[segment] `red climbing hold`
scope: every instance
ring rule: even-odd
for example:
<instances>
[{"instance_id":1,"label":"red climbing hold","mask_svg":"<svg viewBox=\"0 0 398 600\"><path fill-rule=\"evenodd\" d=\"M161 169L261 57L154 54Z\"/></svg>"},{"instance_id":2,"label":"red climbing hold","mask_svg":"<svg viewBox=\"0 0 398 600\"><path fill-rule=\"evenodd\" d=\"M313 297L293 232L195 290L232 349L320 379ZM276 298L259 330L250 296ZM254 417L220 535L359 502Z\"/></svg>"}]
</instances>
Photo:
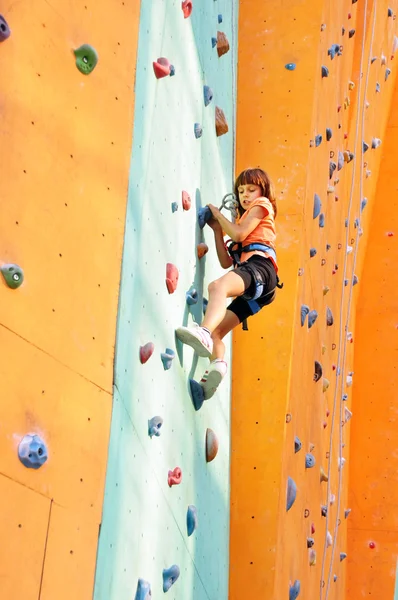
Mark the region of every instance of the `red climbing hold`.
<instances>
[{"instance_id":1,"label":"red climbing hold","mask_svg":"<svg viewBox=\"0 0 398 600\"><path fill-rule=\"evenodd\" d=\"M167 263L166 268L166 284L169 294L172 294L176 290L178 282L179 273L177 267L171 263Z\"/></svg>"},{"instance_id":2,"label":"red climbing hold","mask_svg":"<svg viewBox=\"0 0 398 600\"><path fill-rule=\"evenodd\" d=\"M182 194L182 202L183 210L187 211L190 209L191 205L191 199L189 194L185 191L183 191Z\"/></svg>"},{"instance_id":3,"label":"red climbing hold","mask_svg":"<svg viewBox=\"0 0 398 600\"><path fill-rule=\"evenodd\" d=\"M171 74L172 66L168 60L169 59L163 58L165 57L161 57L156 60L158 61L153 62L153 67L156 78L159 79L167 76Z\"/></svg>"},{"instance_id":4,"label":"red climbing hold","mask_svg":"<svg viewBox=\"0 0 398 600\"><path fill-rule=\"evenodd\" d=\"M145 364L149 359L152 355L154 351L154 344L151 342L149 342L143 346L140 347L140 360L141 364Z\"/></svg>"},{"instance_id":5,"label":"red climbing hold","mask_svg":"<svg viewBox=\"0 0 398 600\"><path fill-rule=\"evenodd\" d=\"M182 8L183 14L185 19L189 17L191 15L193 6L191 0L184 0L182 3Z\"/></svg>"},{"instance_id":6,"label":"red climbing hold","mask_svg":"<svg viewBox=\"0 0 398 600\"><path fill-rule=\"evenodd\" d=\"M180 468L176 467L173 471L169 470L168 473L168 484L170 488L174 485L178 485L181 483L182 479L182 472Z\"/></svg>"},{"instance_id":7,"label":"red climbing hold","mask_svg":"<svg viewBox=\"0 0 398 600\"><path fill-rule=\"evenodd\" d=\"M371 541L369 543L369 547L370 549L374 549L376 546L375 542Z\"/></svg>"},{"instance_id":8,"label":"red climbing hold","mask_svg":"<svg viewBox=\"0 0 398 600\"><path fill-rule=\"evenodd\" d=\"M197 255L199 259L203 258L207 253L209 248L208 247L204 242L202 242L197 245Z\"/></svg>"}]
</instances>

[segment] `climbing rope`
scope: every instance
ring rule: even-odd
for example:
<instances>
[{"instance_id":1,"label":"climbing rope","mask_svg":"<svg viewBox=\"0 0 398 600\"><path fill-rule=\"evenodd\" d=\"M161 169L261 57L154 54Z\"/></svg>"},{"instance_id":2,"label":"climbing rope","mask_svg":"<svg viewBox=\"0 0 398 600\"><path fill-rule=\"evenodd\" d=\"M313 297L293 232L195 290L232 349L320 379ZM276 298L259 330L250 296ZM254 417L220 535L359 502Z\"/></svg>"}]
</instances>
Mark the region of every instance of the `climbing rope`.
<instances>
[{"instance_id":1,"label":"climbing rope","mask_svg":"<svg viewBox=\"0 0 398 600\"><path fill-rule=\"evenodd\" d=\"M235 43L235 29L236 25L235 18L235 1L233 0L231 4L232 24L231 35L232 53L231 51L232 69L232 131L233 135L232 152L232 190L234 190L234 178L236 166L236 113L237 109L236 94L236 87L237 85L235 63L237 49Z\"/></svg>"},{"instance_id":2,"label":"climbing rope","mask_svg":"<svg viewBox=\"0 0 398 600\"><path fill-rule=\"evenodd\" d=\"M339 338L339 346L336 373L336 383L333 402L332 420L329 447L328 479L327 486L327 502L328 509L331 492L331 472L334 428L337 402L337 395L339 388L339 376L340 378L339 421L339 451L338 462L339 468L337 498L337 512L333 536L332 547L325 596L325 600L327 600L329 593L340 518L339 518L341 502L342 479L343 415L343 387L345 383L345 369L347 346L347 334L351 308L353 275L355 271L356 256L358 251L359 228L357 228L354 262L350 285L345 326L343 331L343 308L348 255L347 250L349 238L349 225L355 185L357 160L355 152L348 209L347 225L343 276L340 309ZM367 0L365 0L361 55L357 99L357 107L355 137L355 151L358 147L358 142L360 118L363 64L364 60L365 42L367 19ZM365 101L368 84L371 58L371 51L373 43L376 18L376 8L374 4L374 11L372 31L368 60L364 94L362 104L361 134L363 139L365 112ZM320 586L320 596L321 600L323 596L324 577L327 545L326 540L329 522L329 509L326 513L325 541L322 562ZM360 205L363 191L363 174L361 170L360 177ZM360 143L360 152L361 166L363 166L363 144ZM343 334L344 338L342 343Z\"/></svg>"}]
</instances>

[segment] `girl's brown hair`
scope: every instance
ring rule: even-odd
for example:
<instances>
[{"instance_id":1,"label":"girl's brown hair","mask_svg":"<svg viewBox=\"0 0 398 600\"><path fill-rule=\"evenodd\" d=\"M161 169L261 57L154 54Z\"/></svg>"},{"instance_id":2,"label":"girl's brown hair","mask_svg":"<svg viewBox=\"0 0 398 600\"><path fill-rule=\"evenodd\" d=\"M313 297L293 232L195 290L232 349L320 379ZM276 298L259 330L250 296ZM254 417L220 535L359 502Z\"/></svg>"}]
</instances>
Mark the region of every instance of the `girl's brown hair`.
<instances>
[{"instance_id":1,"label":"girl's brown hair","mask_svg":"<svg viewBox=\"0 0 398 600\"><path fill-rule=\"evenodd\" d=\"M277 214L277 207L274 189L274 187L267 173L261 169L257 168L249 168L240 173L236 180L234 189L237 199L239 199L238 189L241 185L245 185L249 184L258 185L261 189L262 196L268 198L273 207L275 218ZM240 218L245 211L239 203L238 211Z\"/></svg>"}]
</instances>

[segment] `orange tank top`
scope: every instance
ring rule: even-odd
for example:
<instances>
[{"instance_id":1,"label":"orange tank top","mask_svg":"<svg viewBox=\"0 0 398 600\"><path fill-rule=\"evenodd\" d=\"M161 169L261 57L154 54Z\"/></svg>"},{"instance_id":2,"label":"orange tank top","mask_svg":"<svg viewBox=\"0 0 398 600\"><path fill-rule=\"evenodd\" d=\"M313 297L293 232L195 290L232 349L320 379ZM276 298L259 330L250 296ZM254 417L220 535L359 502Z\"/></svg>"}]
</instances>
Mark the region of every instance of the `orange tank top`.
<instances>
[{"instance_id":1,"label":"orange tank top","mask_svg":"<svg viewBox=\"0 0 398 600\"><path fill-rule=\"evenodd\" d=\"M267 215L262 219L258 225L242 242L243 247L253 243L260 243L268 245L275 250L276 233L275 229L274 212L273 206L268 198L260 197L253 201L237 223L242 223L248 215L251 209L256 206L264 207L267 211Z\"/></svg>"}]
</instances>

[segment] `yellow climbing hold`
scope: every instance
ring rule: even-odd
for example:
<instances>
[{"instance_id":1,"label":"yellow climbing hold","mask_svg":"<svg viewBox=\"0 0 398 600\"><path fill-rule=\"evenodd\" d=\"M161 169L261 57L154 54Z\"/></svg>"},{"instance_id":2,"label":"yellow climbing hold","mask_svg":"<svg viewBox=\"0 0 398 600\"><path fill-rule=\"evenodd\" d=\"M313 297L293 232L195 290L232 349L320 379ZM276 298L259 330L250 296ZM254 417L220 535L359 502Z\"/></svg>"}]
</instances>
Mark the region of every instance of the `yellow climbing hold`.
<instances>
[{"instance_id":1,"label":"yellow climbing hold","mask_svg":"<svg viewBox=\"0 0 398 600\"><path fill-rule=\"evenodd\" d=\"M323 482L328 482L328 476L325 472L323 468L324 467L320 467L320 481Z\"/></svg>"},{"instance_id":2,"label":"yellow climbing hold","mask_svg":"<svg viewBox=\"0 0 398 600\"><path fill-rule=\"evenodd\" d=\"M328 379L324 378L323 381L323 392L327 392L326 391L329 387L330 383Z\"/></svg>"}]
</instances>

